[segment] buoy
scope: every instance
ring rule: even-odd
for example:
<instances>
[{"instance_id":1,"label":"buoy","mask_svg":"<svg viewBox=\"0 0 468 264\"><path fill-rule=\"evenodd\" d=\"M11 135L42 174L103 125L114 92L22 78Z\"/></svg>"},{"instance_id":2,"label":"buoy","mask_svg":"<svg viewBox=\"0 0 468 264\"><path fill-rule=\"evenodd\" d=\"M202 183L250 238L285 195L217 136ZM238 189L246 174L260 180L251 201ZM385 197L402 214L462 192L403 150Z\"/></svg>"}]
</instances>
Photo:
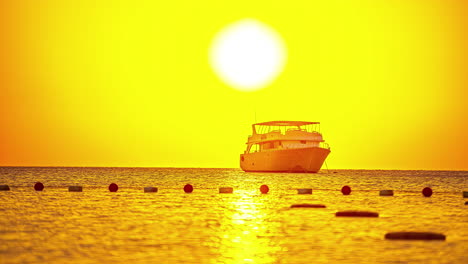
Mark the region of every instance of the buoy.
<instances>
[{"instance_id":1,"label":"buoy","mask_svg":"<svg viewBox=\"0 0 468 264\"><path fill-rule=\"evenodd\" d=\"M394 194L393 190L381 190L379 193L380 196L393 196Z\"/></svg>"},{"instance_id":2,"label":"buoy","mask_svg":"<svg viewBox=\"0 0 468 264\"><path fill-rule=\"evenodd\" d=\"M82 186L69 186L69 192L82 192L83 189Z\"/></svg>"},{"instance_id":3,"label":"buoy","mask_svg":"<svg viewBox=\"0 0 468 264\"><path fill-rule=\"evenodd\" d=\"M468 205L468 201L467 202L466 200L465 205Z\"/></svg>"},{"instance_id":4,"label":"buoy","mask_svg":"<svg viewBox=\"0 0 468 264\"><path fill-rule=\"evenodd\" d=\"M431 196L433 192L431 188L427 187L426 187L422 190L422 194L426 197L430 197Z\"/></svg>"},{"instance_id":5,"label":"buoy","mask_svg":"<svg viewBox=\"0 0 468 264\"><path fill-rule=\"evenodd\" d=\"M339 212L335 212L337 213L335 215L338 217L378 217L379 215L379 214L375 212L363 211L343 211Z\"/></svg>"},{"instance_id":6,"label":"buoy","mask_svg":"<svg viewBox=\"0 0 468 264\"><path fill-rule=\"evenodd\" d=\"M233 188L231 187L220 187L219 189L219 193L233 193Z\"/></svg>"},{"instance_id":7,"label":"buoy","mask_svg":"<svg viewBox=\"0 0 468 264\"><path fill-rule=\"evenodd\" d=\"M300 194L312 194L312 189L297 189L299 195Z\"/></svg>"},{"instance_id":8,"label":"buoy","mask_svg":"<svg viewBox=\"0 0 468 264\"><path fill-rule=\"evenodd\" d=\"M446 236L442 234L438 233L426 232L390 232L392 233L388 233L385 235L385 239L410 240L445 240Z\"/></svg>"},{"instance_id":9,"label":"buoy","mask_svg":"<svg viewBox=\"0 0 468 264\"><path fill-rule=\"evenodd\" d=\"M326 206L322 204L294 204L289 207L291 208L326 208Z\"/></svg>"},{"instance_id":10,"label":"buoy","mask_svg":"<svg viewBox=\"0 0 468 264\"><path fill-rule=\"evenodd\" d=\"M0 191L9 191L10 189L8 185L0 185Z\"/></svg>"},{"instance_id":11,"label":"buoy","mask_svg":"<svg viewBox=\"0 0 468 264\"><path fill-rule=\"evenodd\" d=\"M349 195L351 192L351 188L348 186L343 186L341 190L342 194L345 195Z\"/></svg>"},{"instance_id":12,"label":"buoy","mask_svg":"<svg viewBox=\"0 0 468 264\"><path fill-rule=\"evenodd\" d=\"M192 193L193 191L193 186L190 184L186 184L184 187L184 192L187 193Z\"/></svg>"},{"instance_id":13,"label":"buoy","mask_svg":"<svg viewBox=\"0 0 468 264\"><path fill-rule=\"evenodd\" d=\"M38 183L35 183L34 188L36 191L42 191L44 189L44 185L40 182L36 182Z\"/></svg>"},{"instance_id":14,"label":"buoy","mask_svg":"<svg viewBox=\"0 0 468 264\"><path fill-rule=\"evenodd\" d=\"M463 191L463 196L464 198L468 198L468 191Z\"/></svg>"},{"instance_id":15,"label":"buoy","mask_svg":"<svg viewBox=\"0 0 468 264\"><path fill-rule=\"evenodd\" d=\"M113 183L111 183L108 188L110 192L117 192L118 188L119 188L117 184Z\"/></svg>"},{"instance_id":16,"label":"buoy","mask_svg":"<svg viewBox=\"0 0 468 264\"><path fill-rule=\"evenodd\" d=\"M145 193L152 192L158 192L158 188L154 187L144 187L144 191Z\"/></svg>"},{"instance_id":17,"label":"buoy","mask_svg":"<svg viewBox=\"0 0 468 264\"><path fill-rule=\"evenodd\" d=\"M269 187L266 185L261 185L260 190L262 194L267 194L269 191Z\"/></svg>"}]
</instances>

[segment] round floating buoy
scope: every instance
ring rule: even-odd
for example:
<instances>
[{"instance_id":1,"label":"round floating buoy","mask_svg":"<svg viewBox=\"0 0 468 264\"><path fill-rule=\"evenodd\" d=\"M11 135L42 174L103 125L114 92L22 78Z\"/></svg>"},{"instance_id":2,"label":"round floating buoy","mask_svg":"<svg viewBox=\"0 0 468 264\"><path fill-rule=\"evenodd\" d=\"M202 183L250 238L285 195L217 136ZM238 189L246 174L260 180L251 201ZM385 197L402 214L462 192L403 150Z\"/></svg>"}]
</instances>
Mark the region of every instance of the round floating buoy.
<instances>
[{"instance_id":1,"label":"round floating buoy","mask_svg":"<svg viewBox=\"0 0 468 264\"><path fill-rule=\"evenodd\" d=\"M10 189L8 185L0 185L0 191L9 191Z\"/></svg>"},{"instance_id":2,"label":"round floating buoy","mask_svg":"<svg viewBox=\"0 0 468 264\"><path fill-rule=\"evenodd\" d=\"M111 183L108 188L110 192L117 192L118 188L119 188L117 184L113 183Z\"/></svg>"},{"instance_id":3,"label":"round floating buoy","mask_svg":"<svg viewBox=\"0 0 468 264\"><path fill-rule=\"evenodd\" d=\"M463 196L464 198L468 198L468 191L463 191Z\"/></svg>"},{"instance_id":4,"label":"round floating buoy","mask_svg":"<svg viewBox=\"0 0 468 264\"><path fill-rule=\"evenodd\" d=\"M82 186L69 186L69 192L82 192L83 189Z\"/></svg>"},{"instance_id":5,"label":"round floating buoy","mask_svg":"<svg viewBox=\"0 0 468 264\"><path fill-rule=\"evenodd\" d=\"M219 189L219 193L233 193L233 188L231 187L220 187Z\"/></svg>"},{"instance_id":6,"label":"round floating buoy","mask_svg":"<svg viewBox=\"0 0 468 264\"><path fill-rule=\"evenodd\" d=\"M338 217L378 217L379 215L379 214L375 212L363 211L343 211L339 212L335 212L337 213L335 215Z\"/></svg>"},{"instance_id":7,"label":"round floating buoy","mask_svg":"<svg viewBox=\"0 0 468 264\"><path fill-rule=\"evenodd\" d=\"M262 194L267 194L269 191L269 187L266 185L261 185L260 190Z\"/></svg>"},{"instance_id":8,"label":"round floating buoy","mask_svg":"<svg viewBox=\"0 0 468 264\"><path fill-rule=\"evenodd\" d=\"M145 193L154 192L158 192L158 188L154 187L144 187L144 191Z\"/></svg>"},{"instance_id":9,"label":"round floating buoy","mask_svg":"<svg viewBox=\"0 0 468 264\"><path fill-rule=\"evenodd\" d=\"M426 197L430 197L431 196L433 192L431 188L427 187L426 187L422 190L422 194Z\"/></svg>"},{"instance_id":10,"label":"round floating buoy","mask_svg":"<svg viewBox=\"0 0 468 264\"><path fill-rule=\"evenodd\" d=\"M342 194L345 195L349 195L351 192L351 188L348 186L343 186L341 190Z\"/></svg>"},{"instance_id":11,"label":"round floating buoy","mask_svg":"<svg viewBox=\"0 0 468 264\"><path fill-rule=\"evenodd\" d=\"M297 189L299 195L300 194L312 194L312 189Z\"/></svg>"},{"instance_id":12,"label":"round floating buoy","mask_svg":"<svg viewBox=\"0 0 468 264\"><path fill-rule=\"evenodd\" d=\"M326 206L322 204L294 204L289 207L291 208L326 208Z\"/></svg>"},{"instance_id":13,"label":"round floating buoy","mask_svg":"<svg viewBox=\"0 0 468 264\"><path fill-rule=\"evenodd\" d=\"M190 184L186 184L183 189L184 189L184 192L187 193L192 193L193 191L193 186Z\"/></svg>"},{"instance_id":14,"label":"round floating buoy","mask_svg":"<svg viewBox=\"0 0 468 264\"><path fill-rule=\"evenodd\" d=\"M34 188L36 191L42 191L44 189L44 185L40 182L36 182L38 183L35 183Z\"/></svg>"},{"instance_id":15,"label":"round floating buoy","mask_svg":"<svg viewBox=\"0 0 468 264\"><path fill-rule=\"evenodd\" d=\"M393 196L394 194L393 190L381 190L379 193L380 196Z\"/></svg>"},{"instance_id":16,"label":"round floating buoy","mask_svg":"<svg viewBox=\"0 0 468 264\"><path fill-rule=\"evenodd\" d=\"M392 233L388 233L385 235L385 239L410 240L445 240L446 236L442 234L438 233L426 232L390 232Z\"/></svg>"}]
</instances>

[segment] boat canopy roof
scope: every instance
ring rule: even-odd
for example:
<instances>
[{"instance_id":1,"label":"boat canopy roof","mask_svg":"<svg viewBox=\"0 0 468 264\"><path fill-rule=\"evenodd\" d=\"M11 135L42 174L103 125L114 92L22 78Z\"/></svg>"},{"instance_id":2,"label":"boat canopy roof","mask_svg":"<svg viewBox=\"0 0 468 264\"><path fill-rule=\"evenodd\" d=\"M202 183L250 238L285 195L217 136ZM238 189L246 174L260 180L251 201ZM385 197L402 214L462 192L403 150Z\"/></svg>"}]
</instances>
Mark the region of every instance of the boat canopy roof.
<instances>
[{"instance_id":1,"label":"boat canopy roof","mask_svg":"<svg viewBox=\"0 0 468 264\"><path fill-rule=\"evenodd\" d=\"M265 122L253 124L255 127L255 125L268 126L300 126L314 124L320 124L320 122L316 122L298 121L268 121L270 122Z\"/></svg>"}]
</instances>

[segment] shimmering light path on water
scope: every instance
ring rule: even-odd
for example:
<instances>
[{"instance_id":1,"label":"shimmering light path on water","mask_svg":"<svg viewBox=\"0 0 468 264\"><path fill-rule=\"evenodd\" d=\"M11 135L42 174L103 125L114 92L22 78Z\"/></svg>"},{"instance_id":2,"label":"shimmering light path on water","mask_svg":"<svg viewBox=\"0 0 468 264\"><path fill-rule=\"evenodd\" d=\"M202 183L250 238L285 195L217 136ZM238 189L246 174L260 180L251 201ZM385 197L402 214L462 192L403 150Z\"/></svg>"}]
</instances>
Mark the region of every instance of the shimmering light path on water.
<instances>
[{"instance_id":1,"label":"shimmering light path on water","mask_svg":"<svg viewBox=\"0 0 468 264\"><path fill-rule=\"evenodd\" d=\"M127 263L131 261L138 263L324 263L330 262L361 263L405 263L410 262L429 263L465 263L468 246L468 206L464 205L463 190L468 190L468 172L400 171L351 171L341 170L336 173L302 174L246 173L236 169L161 169L139 168L0 168L0 184L9 184L12 190L0 192L0 263ZM445 233L447 241L390 241L384 239L385 233L393 231L428 231ZM336 218L335 211L357 209L380 212L380 218ZM288 208L295 203L324 203L328 208ZM391 188L396 192L394 197L380 197L377 191ZM313 195L298 195L296 188L313 188ZM429 185L434 191L432 197L423 197L421 189ZM70 185L83 185L83 193L67 192ZM234 194L219 194L218 187L234 187ZM45 191L37 192L32 188L37 180L44 183ZM119 185L118 193L110 193L107 186L113 181ZM342 195L340 190L345 184L352 187L352 195ZM187 182L195 186L192 194L186 194L182 189ZM158 193L143 193L145 186L158 186ZM259 187L266 183L270 189L269 194L260 194Z\"/></svg>"}]
</instances>

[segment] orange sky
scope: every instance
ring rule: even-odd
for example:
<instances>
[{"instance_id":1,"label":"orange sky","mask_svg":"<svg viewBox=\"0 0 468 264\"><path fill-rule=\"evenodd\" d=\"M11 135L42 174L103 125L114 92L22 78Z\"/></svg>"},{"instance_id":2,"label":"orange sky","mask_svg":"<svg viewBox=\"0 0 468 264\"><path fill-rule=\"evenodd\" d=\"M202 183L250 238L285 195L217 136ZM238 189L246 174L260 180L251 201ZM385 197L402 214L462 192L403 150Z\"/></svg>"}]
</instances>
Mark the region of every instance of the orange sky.
<instances>
[{"instance_id":1,"label":"orange sky","mask_svg":"<svg viewBox=\"0 0 468 264\"><path fill-rule=\"evenodd\" d=\"M466 1L435 0L289 1L97 1L22 0L0 3L0 115L0 166L121 166L236 167L256 114L257 121L288 120L318 121L322 123L322 132L332 151L327 161L328 168L347 169L433 169L468 170L468 152L467 61L468 5ZM283 72L264 89L254 92L242 92L221 81L209 64L209 49L215 35L227 25L245 18L256 19L276 30L286 45L288 57Z\"/></svg>"}]
</instances>

